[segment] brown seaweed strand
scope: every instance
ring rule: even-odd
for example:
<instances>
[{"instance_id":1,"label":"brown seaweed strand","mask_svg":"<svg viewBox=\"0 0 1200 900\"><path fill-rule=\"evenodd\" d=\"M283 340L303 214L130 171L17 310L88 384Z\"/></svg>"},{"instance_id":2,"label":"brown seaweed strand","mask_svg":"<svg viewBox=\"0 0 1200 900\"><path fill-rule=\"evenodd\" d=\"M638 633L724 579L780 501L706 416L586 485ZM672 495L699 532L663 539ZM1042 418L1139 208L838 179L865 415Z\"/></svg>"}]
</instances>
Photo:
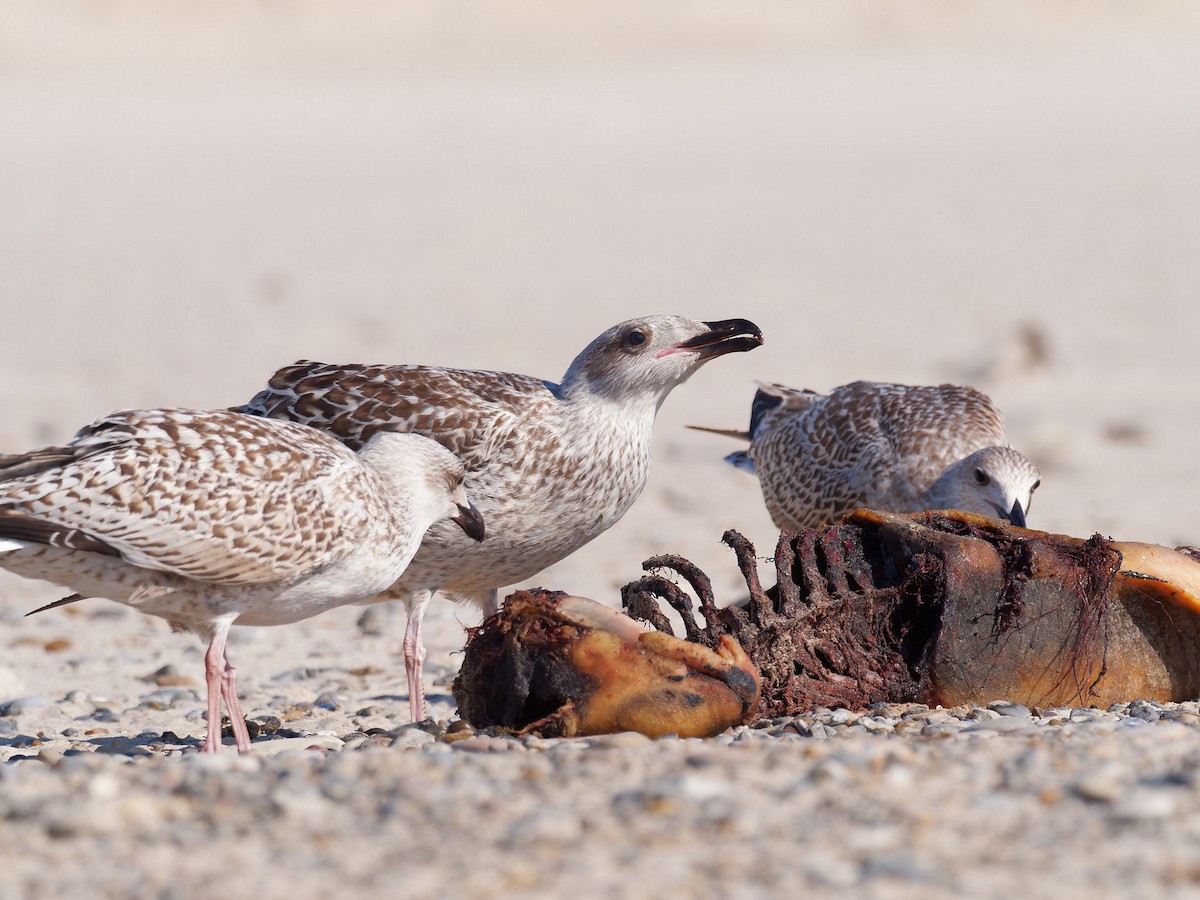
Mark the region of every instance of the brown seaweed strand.
<instances>
[{"instance_id":1,"label":"brown seaweed strand","mask_svg":"<svg viewBox=\"0 0 1200 900\"><path fill-rule=\"evenodd\" d=\"M1069 569L1072 600L1064 599L1063 605L1073 602L1076 611L1071 642L1071 657L1068 671L1064 671L1051 687L1052 691L1061 689L1070 679L1077 702L1086 703L1107 671L1107 656L1110 642L1109 621L1110 590L1120 570L1122 556L1108 539L1096 534L1075 548L1064 551ZM1100 663L1094 677L1090 677L1097 643L1100 643Z\"/></svg>"},{"instance_id":2,"label":"brown seaweed strand","mask_svg":"<svg viewBox=\"0 0 1200 900\"><path fill-rule=\"evenodd\" d=\"M1081 554L1087 586L1079 585L1080 617L1077 625L1079 638L1075 646L1072 667L1077 671L1081 662L1090 666L1090 659L1081 660L1096 640L1099 632L1103 632L1102 655L1098 673L1088 687L1088 693L1094 695L1096 686L1107 672L1107 656L1110 642L1109 623L1109 607L1110 591L1122 564L1122 555L1110 542L1098 534L1094 534L1082 545ZM1076 674L1077 685L1080 680Z\"/></svg>"},{"instance_id":3,"label":"brown seaweed strand","mask_svg":"<svg viewBox=\"0 0 1200 900\"><path fill-rule=\"evenodd\" d=\"M1001 555L1005 571L1005 577L1000 599L993 613L992 637L997 638L1020 623L1023 612L1023 587L1033 576L1033 554L1029 543L1023 540L1003 541L996 540L992 544Z\"/></svg>"}]
</instances>

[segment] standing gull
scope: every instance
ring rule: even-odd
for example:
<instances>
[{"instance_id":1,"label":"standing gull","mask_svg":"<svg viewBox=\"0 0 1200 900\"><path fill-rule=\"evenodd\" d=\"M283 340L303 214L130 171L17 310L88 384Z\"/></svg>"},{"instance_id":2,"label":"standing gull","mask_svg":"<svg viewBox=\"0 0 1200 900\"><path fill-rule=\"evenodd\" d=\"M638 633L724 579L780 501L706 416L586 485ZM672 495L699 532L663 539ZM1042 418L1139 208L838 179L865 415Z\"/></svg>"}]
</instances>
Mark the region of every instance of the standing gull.
<instances>
[{"instance_id":1,"label":"standing gull","mask_svg":"<svg viewBox=\"0 0 1200 900\"><path fill-rule=\"evenodd\" d=\"M381 430L411 431L433 438L454 452L467 466L467 489L488 522L489 540L477 546L441 523L430 529L411 565L381 600L403 599L408 613L404 649L413 721L426 717L421 672L425 652L420 633L423 614L434 592L441 590L494 612L498 588L530 577L581 547L617 522L641 493L649 471L652 429L656 413L668 394L710 359L732 352L752 350L763 342L759 327L743 319L703 322L673 316L651 316L620 323L601 334L576 357L559 384L524 375L406 365L332 365L303 361L278 371L241 412L294 420L325 430L354 447Z\"/></svg>"},{"instance_id":2,"label":"standing gull","mask_svg":"<svg viewBox=\"0 0 1200 900\"><path fill-rule=\"evenodd\" d=\"M435 442L413 435L384 434L366 442L358 454L324 434L297 424L264 420L226 411L143 410L117 412L82 429L68 445L0 458L0 568L68 587L79 594L49 606L93 596L107 597L209 638L206 656L208 727L204 751L219 750L222 697L230 714L238 751L248 751L249 739L226 650L227 631L234 622L254 626L286 624L374 595L400 577L430 525L450 518L476 542L483 537L483 520L467 499L462 462Z\"/></svg>"},{"instance_id":3,"label":"standing gull","mask_svg":"<svg viewBox=\"0 0 1200 900\"><path fill-rule=\"evenodd\" d=\"M750 448L728 455L725 460L758 476L766 505L777 528L795 530L828 524L860 506L893 512L913 512L928 509L957 509L1002 519L1024 528L1033 492L1041 484L1038 470L1026 457L1008 445L1002 416L987 396L972 388L950 385L916 386L860 381L833 389L828 395L762 382L753 402L749 432L710 431L749 439Z\"/></svg>"}]
</instances>

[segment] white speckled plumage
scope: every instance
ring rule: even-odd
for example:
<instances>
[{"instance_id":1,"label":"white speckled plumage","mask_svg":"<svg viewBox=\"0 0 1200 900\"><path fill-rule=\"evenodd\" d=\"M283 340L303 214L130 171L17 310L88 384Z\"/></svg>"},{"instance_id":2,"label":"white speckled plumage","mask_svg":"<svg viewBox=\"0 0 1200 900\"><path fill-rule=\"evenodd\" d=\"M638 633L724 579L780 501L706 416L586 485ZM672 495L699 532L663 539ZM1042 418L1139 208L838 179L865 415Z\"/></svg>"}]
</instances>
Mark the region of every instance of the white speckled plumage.
<instances>
[{"instance_id":1,"label":"white speckled plumage","mask_svg":"<svg viewBox=\"0 0 1200 900\"><path fill-rule=\"evenodd\" d=\"M778 528L789 530L828 524L860 506L897 512L954 508L1024 524L1033 492L1040 483L1039 471L1027 458L1009 446L1001 414L986 395L972 388L952 385L916 386L861 381L836 388L826 395L763 382L753 401L748 449L726 456L727 462L757 474L766 506Z\"/></svg>"},{"instance_id":2,"label":"white speckled plumage","mask_svg":"<svg viewBox=\"0 0 1200 900\"><path fill-rule=\"evenodd\" d=\"M368 442L358 454L323 433L296 424L264 420L227 411L141 410L114 413L82 429L68 445L0 458L0 565L14 573L63 585L83 596L105 596L208 638L209 727L205 750L219 748L221 696L230 710L240 751L249 745L224 647L230 624L271 625L288 623L373 595L395 581L412 557L426 529L437 520L454 516L480 536L482 526L465 497L462 462L434 442L411 435L385 435Z\"/></svg>"},{"instance_id":3,"label":"white speckled plumage","mask_svg":"<svg viewBox=\"0 0 1200 900\"><path fill-rule=\"evenodd\" d=\"M414 720L425 716L419 668L425 651L420 640L420 621L432 593L440 590L494 611L497 588L528 578L572 553L618 521L640 494L649 470L652 429L657 410L670 392L708 360L728 352L751 349L762 342L758 327L743 320L704 323L673 316L653 316L620 323L597 337L575 359L559 384L524 375L409 365L328 365L304 361L278 371L263 390L240 411L295 420L327 431L353 446L380 430L406 430L432 437L458 455L467 466L467 489L488 523L489 539L474 546L453 529L437 525L430 529L410 567L383 599L403 599L409 611L405 647Z\"/></svg>"}]
</instances>

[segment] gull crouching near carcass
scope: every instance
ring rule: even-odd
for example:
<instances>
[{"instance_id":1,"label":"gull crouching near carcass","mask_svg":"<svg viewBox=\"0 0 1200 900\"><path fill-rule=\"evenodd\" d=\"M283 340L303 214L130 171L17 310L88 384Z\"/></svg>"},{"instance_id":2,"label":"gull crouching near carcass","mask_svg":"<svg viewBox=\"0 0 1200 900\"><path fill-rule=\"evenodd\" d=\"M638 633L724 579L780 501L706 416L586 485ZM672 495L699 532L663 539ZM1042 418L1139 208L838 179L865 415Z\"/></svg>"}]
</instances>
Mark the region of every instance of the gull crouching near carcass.
<instances>
[{"instance_id":1,"label":"gull crouching near carcass","mask_svg":"<svg viewBox=\"0 0 1200 900\"><path fill-rule=\"evenodd\" d=\"M1024 528L1034 490L1040 485L1040 473L1029 459L1009 446L1002 416L987 396L973 388L953 385L917 386L860 381L833 389L827 395L763 382L754 398L748 433L698 428L749 440L750 448L725 456L726 462L757 475L768 511L779 529L794 531L832 523L853 510L862 507L898 513L937 509L955 509L1001 519Z\"/></svg>"}]
</instances>

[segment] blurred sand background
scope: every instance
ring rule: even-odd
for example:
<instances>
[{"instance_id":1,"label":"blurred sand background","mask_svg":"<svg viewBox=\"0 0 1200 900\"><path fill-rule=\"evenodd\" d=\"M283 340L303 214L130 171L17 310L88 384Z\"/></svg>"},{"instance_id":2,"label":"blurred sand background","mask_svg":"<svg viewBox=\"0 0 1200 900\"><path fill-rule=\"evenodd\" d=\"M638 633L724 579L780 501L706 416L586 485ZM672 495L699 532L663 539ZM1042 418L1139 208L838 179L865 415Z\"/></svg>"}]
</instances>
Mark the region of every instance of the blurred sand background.
<instances>
[{"instance_id":1,"label":"blurred sand background","mask_svg":"<svg viewBox=\"0 0 1200 900\"><path fill-rule=\"evenodd\" d=\"M744 427L756 377L820 390L859 378L917 383L968 382L989 392L1007 415L1011 437L1044 471L1029 523L1047 530L1174 543L1200 542L1200 381L1195 360L1200 324L1200 10L1189 2L631 3L285 2L236 3L6 0L0 9L0 452L64 440L93 417L119 407L234 405L249 399L274 369L301 357L333 362L417 362L525 372L556 380L588 340L618 320L649 313L755 320L768 339L759 351L717 360L670 396L658 420L652 480L632 512L604 536L534 581L611 602L647 556L668 550L692 558L731 600L739 582L721 531L738 526L769 556L776 537L752 479L721 464L733 441L684 430L684 424ZM199 667L196 642L136 616L18 617L62 592L3 576L0 594L9 658L27 693L50 694L84 683L120 698L129 679L166 662ZM325 646L352 645L355 610L286 629L246 631L231 645L247 689ZM431 608L431 661L453 667L459 609L443 602ZM397 636L355 650L376 655L402 685ZM43 653L38 640L62 635L72 643L66 653Z\"/></svg>"}]
</instances>

